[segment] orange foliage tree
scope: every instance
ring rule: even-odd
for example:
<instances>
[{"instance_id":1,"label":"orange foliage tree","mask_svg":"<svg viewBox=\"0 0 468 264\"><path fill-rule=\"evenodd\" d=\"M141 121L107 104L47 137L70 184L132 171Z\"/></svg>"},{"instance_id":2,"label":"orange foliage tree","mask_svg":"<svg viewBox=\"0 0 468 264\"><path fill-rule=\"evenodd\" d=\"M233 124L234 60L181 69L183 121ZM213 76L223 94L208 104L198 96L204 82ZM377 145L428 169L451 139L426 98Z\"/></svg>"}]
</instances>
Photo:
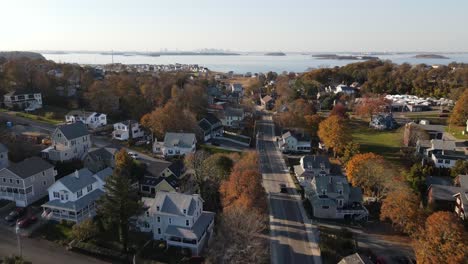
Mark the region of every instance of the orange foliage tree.
<instances>
[{"instance_id":1,"label":"orange foliage tree","mask_svg":"<svg viewBox=\"0 0 468 264\"><path fill-rule=\"evenodd\" d=\"M466 231L458 218L451 212L444 212L440 211L433 214L426 219L425 227L418 236L413 245L418 263L446 263L450 264L467 263L468 259L468 244L467 246L468 237Z\"/></svg>"},{"instance_id":2,"label":"orange foliage tree","mask_svg":"<svg viewBox=\"0 0 468 264\"><path fill-rule=\"evenodd\" d=\"M360 102L356 105L355 110L355 114L362 117L370 117L375 114L377 114L385 110L385 109L389 104L389 102L382 96L376 97L372 97L366 96L362 98L361 98Z\"/></svg>"},{"instance_id":3,"label":"orange foliage tree","mask_svg":"<svg viewBox=\"0 0 468 264\"><path fill-rule=\"evenodd\" d=\"M398 188L391 190L382 201L380 217L382 221L387 219L391 221L394 226L395 226L407 234L411 235L415 233L424 221L424 217L420 207L420 200L416 194L412 191L410 187L403 183L401 183Z\"/></svg>"},{"instance_id":4,"label":"orange foliage tree","mask_svg":"<svg viewBox=\"0 0 468 264\"><path fill-rule=\"evenodd\" d=\"M328 148L332 148L334 152L335 156L343 152L347 143L351 140L350 134L347 129L345 122L343 119L336 115L331 115L320 123L319 126L318 135L323 142Z\"/></svg>"},{"instance_id":5,"label":"orange foliage tree","mask_svg":"<svg viewBox=\"0 0 468 264\"><path fill-rule=\"evenodd\" d=\"M457 101L452 113L449 121L451 125L461 126L465 126L468 119L468 89L465 89L464 93L461 96Z\"/></svg>"}]
</instances>

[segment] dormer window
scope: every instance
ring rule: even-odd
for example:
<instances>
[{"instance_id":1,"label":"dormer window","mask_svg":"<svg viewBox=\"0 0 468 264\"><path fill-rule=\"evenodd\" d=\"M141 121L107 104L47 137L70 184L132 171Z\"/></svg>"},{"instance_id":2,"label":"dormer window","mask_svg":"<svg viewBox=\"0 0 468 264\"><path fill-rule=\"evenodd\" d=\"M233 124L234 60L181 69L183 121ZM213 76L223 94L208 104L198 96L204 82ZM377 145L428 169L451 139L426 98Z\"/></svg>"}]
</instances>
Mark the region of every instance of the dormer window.
<instances>
[{"instance_id":1,"label":"dormer window","mask_svg":"<svg viewBox=\"0 0 468 264\"><path fill-rule=\"evenodd\" d=\"M156 208L158 212L160 209L160 207L158 206Z\"/></svg>"},{"instance_id":2,"label":"dormer window","mask_svg":"<svg viewBox=\"0 0 468 264\"><path fill-rule=\"evenodd\" d=\"M326 195L326 190L324 189L322 189L322 194L325 195Z\"/></svg>"},{"instance_id":3,"label":"dormer window","mask_svg":"<svg viewBox=\"0 0 468 264\"><path fill-rule=\"evenodd\" d=\"M77 198L80 198L82 195L82 190L79 190L77 193Z\"/></svg>"},{"instance_id":4,"label":"dormer window","mask_svg":"<svg viewBox=\"0 0 468 264\"><path fill-rule=\"evenodd\" d=\"M189 220L186 220L186 226L189 226Z\"/></svg>"},{"instance_id":5,"label":"dormer window","mask_svg":"<svg viewBox=\"0 0 468 264\"><path fill-rule=\"evenodd\" d=\"M149 211L146 211L146 217L149 217Z\"/></svg>"},{"instance_id":6,"label":"dormer window","mask_svg":"<svg viewBox=\"0 0 468 264\"><path fill-rule=\"evenodd\" d=\"M340 189L339 192L340 196L341 195L343 194L343 190Z\"/></svg>"},{"instance_id":7,"label":"dormer window","mask_svg":"<svg viewBox=\"0 0 468 264\"><path fill-rule=\"evenodd\" d=\"M185 208L183 211L184 214L187 214L187 210Z\"/></svg>"}]
</instances>

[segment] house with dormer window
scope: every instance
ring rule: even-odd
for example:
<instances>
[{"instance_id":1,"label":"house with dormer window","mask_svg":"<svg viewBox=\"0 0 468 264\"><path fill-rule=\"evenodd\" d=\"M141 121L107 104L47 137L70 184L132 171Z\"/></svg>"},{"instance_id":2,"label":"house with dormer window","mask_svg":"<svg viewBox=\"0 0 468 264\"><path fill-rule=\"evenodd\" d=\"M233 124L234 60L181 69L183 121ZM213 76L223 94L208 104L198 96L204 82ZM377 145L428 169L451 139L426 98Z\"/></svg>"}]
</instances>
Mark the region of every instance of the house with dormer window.
<instances>
[{"instance_id":1,"label":"house with dormer window","mask_svg":"<svg viewBox=\"0 0 468 264\"><path fill-rule=\"evenodd\" d=\"M301 157L299 165L294 166L294 171L296 176L298 180L303 186L306 181L310 181L315 176L322 176L329 175L331 167L330 162L328 156L322 155L307 155L302 157Z\"/></svg>"},{"instance_id":2,"label":"house with dormer window","mask_svg":"<svg viewBox=\"0 0 468 264\"><path fill-rule=\"evenodd\" d=\"M194 133L181 133L167 132L164 137L164 141L162 142L155 141L153 145L153 152L155 153L164 155L166 157L183 156L187 154L194 153L196 150L196 145L197 141Z\"/></svg>"},{"instance_id":3,"label":"house with dormer window","mask_svg":"<svg viewBox=\"0 0 468 264\"><path fill-rule=\"evenodd\" d=\"M196 194L185 194L174 192L157 192L154 198L143 198L145 212L137 219L137 225L142 232L152 232L154 240L159 240L166 241L167 246L172 246L185 248L189 248L194 255L199 255L207 241L208 241L213 231L215 213L202 210L204 202L200 196Z\"/></svg>"},{"instance_id":4,"label":"house with dormer window","mask_svg":"<svg viewBox=\"0 0 468 264\"><path fill-rule=\"evenodd\" d=\"M60 179L48 188L49 201L41 206L44 208L44 217L58 221L65 220L78 223L86 219L94 217L96 214L96 201L105 193L104 188L106 178L112 175L113 171L111 168L107 168L96 173L91 172L88 168L83 168L72 173Z\"/></svg>"}]
</instances>

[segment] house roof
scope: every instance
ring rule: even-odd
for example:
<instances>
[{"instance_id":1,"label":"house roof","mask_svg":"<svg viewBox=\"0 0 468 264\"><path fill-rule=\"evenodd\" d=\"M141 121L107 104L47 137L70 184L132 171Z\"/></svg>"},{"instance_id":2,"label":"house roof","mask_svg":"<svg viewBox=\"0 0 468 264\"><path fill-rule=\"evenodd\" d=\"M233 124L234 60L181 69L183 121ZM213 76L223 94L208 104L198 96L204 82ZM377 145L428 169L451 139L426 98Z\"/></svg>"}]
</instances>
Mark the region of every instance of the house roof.
<instances>
[{"instance_id":1,"label":"house roof","mask_svg":"<svg viewBox=\"0 0 468 264\"><path fill-rule=\"evenodd\" d=\"M292 136L293 137L297 139L299 141L310 141L310 136L308 134L304 133L300 133L296 131L292 130L287 130L282 136L283 139L287 138Z\"/></svg>"},{"instance_id":2,"label":"house roof","mask_svg":"<svg viewBox=\"0 0 468 264\"><path fill-rule=\"evenodd\" d=\"M262 100L264 103L267 103L271 101L272 100L274 99L269 95L267 95L263 97Z\"/></svg>"},{"instance_id":3,"label":"house roof","mask_svg":"<svg viewBox=\"0 0 468 264\"><path fill-rule=\"evenodd\" d=\"M166 230L165 233L169 235L189 239L197 239L202 237L204 232L213 220L216 213L211 212L203 211L199 218L197 220L192 227L192 228L169 225Z\"/></svg>"},{"instance_id":4,"label":"house roof","mask_svg":"<svg viewBox=\"0 0 468 264\"><path fill-rule=\"evenodd\" d=\"M168 147L172 147L177 146L181 147L190 148L191 147L193 142L195 142L195 134L193 133L181 133L167 132L165 135L164 141L164 145Z\"/></svg>"},{"instance_id":5,"label":"house roof","mask_svg":"<svg viewBox=\"0 0 468 264\"><path fill-rule=\"evenodd\" d=\"M242 117L244 114L244 110L241 108L235 108L230 107L226 108L225 112L225 116L231 116Z\"/></svg>"},{"instance_id":6,"label":"house roof","mask_svg":"<svg viewBox=\"0 0 468 264\"><path fill-rule=\"evenodd\" d=\"M152 161L148 161L146 169L147 173L151 174L150 175L150 176L157 177L161 176L161 173L166 169L170 167L171 163L171 162L166 161L162 160L150 160Z\"/></svg>"},{"instance_id":7,"label":"house roof","mask_svg":"<svg viewBox=\"0 0 468 264\"><path fill-rule=\"evenodd\" d=\"M109 167L106 167L106 168L100 171L95 173L95 176L101 180L101 181L105 182L108 177L113 174L113 169Z\"/></svg>"},{"instance_id":8,"label":"house roof","mask_svg":"<svg viewBox=\"0 0 468 264\"><path fill-rule=\"evenodd\" d=\"M453 196L461 191L460 187L442 185L434 184L430 186L430 187L432 199L436 200L447 201L455 201L455 199Z\"/></svg>"},{"instance_id":9,"label":"house roof","mask_svg":"<svg viewBox=\"0 0 468 264\"><path fill-rule=\"evenodd\" d=\"M433 176L427 176L425 182L426 186L429 187L432 185L439 185L452 186L453 184L452 180L451 179L447 177Z\"/></svg>"},{"instance_id":10,"label":"house roof","mask_svg":"<svg viewBox=\"0 0 468 264\"><path fill-rule=\"evenodd\" d=\"M86 194L75 201L72 201L62 202L58 199L53 200L49 201L43 205L41 206L46 207L48 207L60 209L64 209L73 210L77 211L82 209L88 205L92 202L97 201L101 196L105 194L105 192L99 189L96 189L91 192Z\"/></svg>"},{"instance_id":11,"label":"house roof","mask_svg":"<svg viewBox=\"0 0 468 264\"><path fill-rule=\"evenodd\" d=\"M4 145L1 143L0 144L0 153L7 152L8 152L8 148Z\"/></svg>"},{"instance_id":12,"label":"house roof","mask_svg":"<svg viewBox=\"0 0 468 264\"><path fill-rule=\"evenodd\" d=\"M448 150L444 150L443 152L437 153L433 153L434 157L438 159L459 160L462 159L467 159L468 157L464 152Z\"/></svg>"},{"instance_id":13,"label":"house roof","mask_svg":"<svg viewBox=\"0 0 468 264\"><path fill-rule=\"evenodd\" d=\"M307 155L301 158L302 165L303 164L305 169L306 169L310 166L314 169L321 168L322 163L326 169L331 167L328 157L329 156L321 155Z\"/></svg>"},{"instance_id":14,"label":"house roof","mask_svg":"<svg viewBox=\"0 0 468 264\"><path fill-rule=\"evenodd\" d=\"M191 195L173 192L157 192L155 198L155 204L160 206L160 211L164 213L177 215L184 216L183 209L187 210L187 215L193 216L196 207L196 201L197 195Z\"/></svg>"},{"instance_id":15,"label":"house roof","mask_svg":"<svg viewBox=\"0 0 468 264\"><path fill-rule=\"evenodd\" d=\"M69 112L65 115L68 116L74 116L87 117L94 114L96 112L90 112L79 110L73 110Z\"/></svg>"},{"instance_id":16,"label":"house roof","mask_svg":"<svg viewBox=\"0 0 468 264\"><path fill-rule=\"evenodd\" d=\"M75 122L75 123L58 126L57 129L60 130L63 135L69 140L82 137L88 135L89 135L88 131L85 125L81 122Z\"/></svg>"},{"instance_id":17,"label":"house roof","mask_svg":"<svg viewBox=\"0 0 468 264\"><path fill-rule=\"evenodd\" d=\"M183 175L184 169L184 162L181 160L174 160L169 167L169 170L178 178Z\"/></svg>"},{"instance_id":18,"label":"house roof","mask_svg":"<svg viewBox=\"0 0 468 264\"><path fill-rule=\"evenodd\" d=\"M140 182L141 185L153 186L153 187L158 185L159 184L163 181L166 181L169 185L175 189L176 188L179 186L179 182L177 178L175 176L171 175L166 177L159 176L161 177L155 177L145 176Z\"/></svg>"},{"instance_id":19,"label":"house roof","mask_svg":"<svg viewBox=\"0 0 468 264\"><path fill-rule=\"evenodd\" d=\"M54 167L53 165L42 159L38 157L32 157L24 160L20 162L10 165L7 169L18 176L24 179L41 172Z\"/></svg>"},{"instance_id":20,"label":"house roof","mask_svg":"<svg viewBox=\"0 0 468 264\"><path fill-rule=\"evenodd\" d=\"M201 119L203 120L200 120L198 124L200 128L204 131L211 131L211 124L205 119Z\"/></svg>"},{"instance_id":21,"label":"house roof","mask_svg":"<svg viewBox=\"0 0 468 264\"><path fill-rule=\"evenodd\" d=\"M221 121L214 115L210 113L207 113L202 120L205 119L209 124L213 126L214 125L218 123L221 123Z\"/></svg>"},{"instance_id":22,"label":"house roof","mask_svg":"<svg viewBox=\"0 0 468 264\"><path fill-rule=\"evenodd\" d=\"M457 185L459 185L462 189L467 190L468 190L468 175L458 175L456 179L457 183Z\"/></svg>"},{"instance_id":23,"label":"house roof","mask_svg":"<svg viewBox=\"0 0 468 264\"><path fill-rule=\"evenodd\" d=\"M103 147L99 148L94 148L90 149L86 155L90 156L93 160L109 160L113 159L115 154L118 150L118 148L108 147Z\"/></svg>"},{"instance_id":24,"label":"house roof","mask_svg":"<svg viewBox=\"0 0 468 264\"><path fill-rule=\"evenodd\" d=\"M449 140L444 140L432 139L431 142L431 146L433 149L446 150L455 150L456 146L455 141Z\"/></svg>"},{"instance_id":25,"label":"house roof","mask_svg":"<svg viewBox=\"0 0 468 264\"><path fill-rule=\"evenodd\" d=\"M40 93L40 91L36 89L28 88L20 88L5 94L7 96L23 95L28 94L33 94Z\"/></svg>"},{"instance_id":26,"label":"house roof","mask_svg":"<svg viewBox=\"0 0 468 264\"><path fill-rule=\"evenodd\" d=\"M338 264L371 264L374 263L364 256L362 256L358 253L357 253L350 255L343 258Z\"/></svg>"},{"instance_id":27,"label":"house roof","mask_svg":"<svg viewBox=\"0 0 468 264\"><path fill-rule=\"evenodd\" d=\"M62 183L66 188L70 190L70 192L75 192L87 186L96 182L97 182L97 179L93 177L94 174L88 169L87 168L83 168L83 169L78 170L56 181Z\"/></svg>"}]
</instances>

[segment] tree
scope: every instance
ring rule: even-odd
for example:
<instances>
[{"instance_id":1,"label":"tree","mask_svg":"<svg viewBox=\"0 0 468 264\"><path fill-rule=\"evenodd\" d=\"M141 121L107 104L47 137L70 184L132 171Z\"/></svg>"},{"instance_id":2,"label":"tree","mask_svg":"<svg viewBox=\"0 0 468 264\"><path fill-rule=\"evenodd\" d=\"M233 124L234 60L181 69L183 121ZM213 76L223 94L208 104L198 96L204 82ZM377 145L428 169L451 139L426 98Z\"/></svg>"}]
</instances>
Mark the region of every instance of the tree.
<instances>
[{"instance_id":1,"label":"tree","mask_svg":"<svg viewBox=\"0 0 468 264\"><path fill-rule=\"evenodd\" d=\"M355 114L361 117L371 117L371 116L382 112L386 110L386 108L389 104L386 99L382 96L375 97L363 96L360 101L355 108Z\"/></svg>"},{"instance_id":2,"label":"tree","mask_svg":"<svg viewBox=\"0 0 468 264\"><path fill-rule=\"evenodd\" d=\"M346 108L343 104L339 103L337 103L333 108L330 113L330 116L334 116L333 115L337 116L341 118L346 118Z\"/></svg>"},{"instance_id":3,"label":"tree","mask_svg":"<svg viewBox=\"0 0 468 264\"><path fill-rule=\"evenodd\" d=\"M202 150L186 155L184 159L184 163L187 168L191 173L195 182L196 188L195 192L197 192L203 195L204 186L203 185L205 181L208 176L208 168L206 165L205 161L210 155L206 152Z\"/></svg>"},{"instance_id":4,"label":"tree","mask_svg":"<svg viewBox=\"0 0 468 264\"><path fill-rule=\"evenodd\" d=\"M93 237L98 233L98 229L96 225L94 224L92 219L87 219L78 224L75 224L72 228L71 234L73 238L79 241L84 241L89 239Z\"/></svg>"},{"instance_id":5,"label":"tree","mask_svg":"<svg viewBox=\"0 0 468 264\"><path fill-rule=\"evenodd\" d=\"M116 111L119 107L119 103L118 98L113 92L109 86L103 81L95 81L88 89L84 94L84 98L88 103L92 110L99 112L110 113Z\"/></svg>"},{"instance_id":6,"label":"tree","mask_svg":"<svg viewBox=\"0 0 468 264\"><path fill-rule=\"evenodd\" d=\"M398 187L390 191L383 200L381 208L380 218L382 221L387 219L391 221L392 224L407 234L411 235L418 231L418 227L422 224L424 219L423 214L420 208L420 200L416 194L404 183L399 183Z\"/></svg>"},{"instance_id":7,"label":"tree","mask_svg":"<svg viewBox=\"0 0 468 264\"><path fill-rule=\"evenodd\" d=\"M352 141L347 144L346 145L344 151L343 156L341 159L344 164L345 164L355 155L360 153L360 144Z\"/></svg>"},{"instance_id":8,"label":"tree","mask_svg":"<svg viewBox=\"0 0 468 264\"><path fill-rule=\"evenodd\" d=\"M386 162L382 156L372 153L364 153L355 155L349 160L346 166L346 174L349 182L353 185L363 188L365 194L379 199L383 197L388 190L392 186L393 176L393 172L390 167L390 165Z\"/></svg>"},{"instance_id":9,"label":"tree","mask_svg":"<svg viewBox=\"0 0 468 264\"><path fill-rule=\"evenodd\" d=\"M335 115L331 115L320 123L319 126L318 135L323 142L328 148L332 148L335 155L343 153L346 145L350 140L350 134L347 130L347 128L343 119Z\"/></svg>"},{"instance_id":10,"label":"tree","mask_svg":"<svg viewBox=\"0 0 468 264\"><path fill-rule=\"evenodd\" d=\"M137 191L132 185L130 171L131 173L131 157L126 153L125 149L121 149L116 155L116 162L113 174L106 179L105 189L105 193L98 202L98 214L110 223L117 225L118 228L119 240L123 247L124 252L128 250L128 243L129 221L130 217L134 216L141 212L142 206L138 196Z\"/></svg>"},{"instance_id":11,"label":"tree","mask_svg":"<svg viewBox=\"0 0 468 264\"><path fill-rule=\"evenodd\" d=\"M449 122L451 125L458 126L465 126L468 119L468 89L465 89L465 90L461 96L457 101L455 107L454 107L451 115L450 116Z\"/></svg>"},{"instance_id":12,"label":"tree","mask_svg":"<svg viewBox=\"0 0 468 264\"><path fill-rule=\"evenodd\" d=\"M267 242L262 235L266 228L266 216L259 213L248 208L236 207L231 208L220 215L220 219L215 237L211 247L208 253L207 262L212 263L269 263L268 247Z\"/></svg>"},{"instance_id":13,"label":"tree","mask_svg":"<svg viewBox=\"0 0 468 264\"><path fill-rule=\"evenodd\" d=\"M27 261L22 258L24 257L13 255L10 257L4 257L2 263L5 264L31 264L32 262Z\"/></svg>"},{"instance_id":14,"label":"tree","mask_svg":"<svg viewBox=\"0 0 468 264\"><path fill-rule=\"evenodd\" d=\"M312 115L308 115L304 116L306 128L307 132L308 130L311 136L316 136L318 131L319 125L322 120L322 119L319 114L316 114Z\"/></svg>"},{"instance_id":15,"label":"tree","mask_svg":"<svg viewBox=\"0 0 468 264\"><path fill-rule=\"evenodd\" d=\"M425 181L426 175L431 175L432 169L432 167L428 166L424 166L420 163L418 162L413 165L410 170L406 174L406 179L409 183L412 189L417 192L421 193L424 191L425 185Z\"/></svg>"},{"instance_id":16,"label":"tree","mask_svg":"<svg viewBox=\"0 0 468 264\"><path fill-rule=\"evenodd\" d=\"M454 167L451 168L451 176L454 177L458 176L459 175L468 175L468 161L466 160L457 160L455 163Z\"/></svg>"},{"instance_id":17,"label":"tree","mask_svg":"<svg viewBox=\"0 0 468 264\"><path fill-rule=\"evenodd\" d=\"M425 227L419 234L413 245L416 257L418 263L444 263L451 264L466 263L468 259L467 243L468 239L467 234L459 220L452 212L444 212L437 212L428 217L425 223Z\"/></svg>"}]
</instances>

